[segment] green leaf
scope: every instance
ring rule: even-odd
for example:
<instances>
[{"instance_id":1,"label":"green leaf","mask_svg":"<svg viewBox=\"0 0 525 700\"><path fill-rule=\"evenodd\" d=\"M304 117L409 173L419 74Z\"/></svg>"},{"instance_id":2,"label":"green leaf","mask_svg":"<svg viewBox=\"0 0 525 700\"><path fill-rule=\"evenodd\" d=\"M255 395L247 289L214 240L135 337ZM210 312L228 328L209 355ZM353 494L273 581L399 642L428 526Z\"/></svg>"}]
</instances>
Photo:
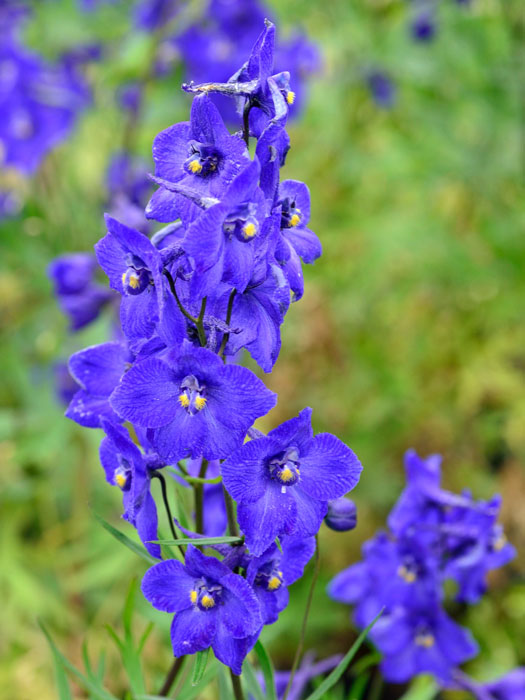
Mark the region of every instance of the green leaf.
<instances>
[{"instance_id":1,"label":"green leaf","mask_svg":"<svg viewBox=\"0 0 525 700\"><path fill-rule=\"evenodd\" d=\"M173 540L157 540L152 542L157 544L169 546L187 545L204 546L209 545L238 543L242 541L242 537L228 536L224 536L220 537L210 537L188 538L182 538Z\"/></svg>"},{"instance_id":2,"label":"green leaf","mask_svg":"<svg viewBox=\"0 0 525 700\"><path fill-rule=\"evenodd\" d=\"M249 692L253 696L255 700L265 700L265 698L258 680L255 672L251 664L247 660L243 663L242 674L243 680L245 680L247 684Z\"/></svg>"},{"instance_id":3,"label":"green leaf","mask_svg":"<svg viewBox=\"0 0 525 700\"><path fill-rule=\"evenodd\" d=\"M205 672L208 659L210 649L208 648L202 651L201 651L196 654L196 659L193 671L192 682L192 686L196 686L200 684L202 680L203 676Z\"/></svg>"},{"instance_id":4,"label":"green leaf","mask_svg":"<svg viewBox=\"0 0 525 700\"><path fill-rule=\"evenodd\" d=\"M101 516L94 512L94 516L99 523L116 539L142 558L150 564L159 563L156 559L147 552L143 546L135 542L129 538L102 518Z\"/></svg>"},{"instance_id":5,"label":"green leaf","mask_svg":"<svg viewBox=\"0 0 525 700\"><path fill-rule=\"evenodd\" d=\"M400 700L433 700L436 696L439 689L434 679L430 676L418 676L412 683L408 691L404 694Z\"/></svg>"},{"instance_id":6,"label":"green leaf","mask_svg":"<svg viewBox=\"0 0 525 700\"><path fill-rule=\"evenodd\" d=\"M336 684L341 677L360 647L372 627L383 613L383 608L374 619L361 633L350 649L338 665L312 694L306 700L322 700L326 692Z\"/></svg>"},{"instance_id":7,"label":"green leaf","mask_svg":"<svg viewBox=\"0 0 525 700\"><path fill-rule=\"evenodd\" d=\"M259 639L255 645L254 650L257 656L264 676L267 700L277 700L275 686L273 665L269 656L261 641Z\"/></svg>"},{"instance_id":8,"label":"green leaf","mask_svg":"<svg viewBox=\"0 0 525 700\"><path fill-rule=\"evenodd\" d=\"M37 621L50 646L56 660L60 662L61 666L66 669L77 678L82 687L94 696L98 700L117 700L116 697L92 680L80 672L57 648L47 630L41 621ZM69 699L68 696L64 697Z\"/></svg>"},{"instance_id":9,"label":"green leaf","mask_svg":"<svg viewBox=\"0 0 525 700\"><path fill-rule=\"evenodd\" d=\"M354 700L361 700L366 689L366 687L370 677L370 673L368 672L360 675L353 683L350 690L348 697Z\"/></svg>"}]
</instances>

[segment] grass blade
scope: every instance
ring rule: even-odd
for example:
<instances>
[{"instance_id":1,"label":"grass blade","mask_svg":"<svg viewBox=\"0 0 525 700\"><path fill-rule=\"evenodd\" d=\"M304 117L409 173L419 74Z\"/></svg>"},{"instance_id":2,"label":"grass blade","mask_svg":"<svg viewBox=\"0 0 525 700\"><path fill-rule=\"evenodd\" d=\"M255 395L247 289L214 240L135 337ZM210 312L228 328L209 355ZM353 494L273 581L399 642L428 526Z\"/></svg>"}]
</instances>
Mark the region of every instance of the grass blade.
<instances>
[{"instance_id":1,"label":"grass blade","mask_svg":"<svg viewBox=\"0 0 525 700\"><path fill-rule=\"evenodd\" d=\"M325 697L325 693L337 683L350 663L362 644L370 630L382 614L384 610L381 610L371 623L363 630L355 642L339 664L310 696L306 700L321 700Z\"/></svg>"},{"instance_id":2,"label":"grass blade","mask_svg":"<svg viewBox=\"0 0 525 700\"><path fill-rule=\"evenodd\" d=\"M156 559L147 552L143 546L135 542L129 538L123 533L114 527L100 516L94 512L94 516L99 523L116 539L122 544L123 544L150 564L158 563L158 560Z\"/></svg>"},{"instance_id":3,"label":"grass blade","mask_svg":"<svg viewBox=\"0 0 525 700\"><path fill-rule=\"evenodd\" d=\"M277 700L275 686L273 665L269 656L261 641L259 639L255 645L254 650L256 654L263 673L265 683L266 695L267 700Z\"/></svg>"}]
</instances>

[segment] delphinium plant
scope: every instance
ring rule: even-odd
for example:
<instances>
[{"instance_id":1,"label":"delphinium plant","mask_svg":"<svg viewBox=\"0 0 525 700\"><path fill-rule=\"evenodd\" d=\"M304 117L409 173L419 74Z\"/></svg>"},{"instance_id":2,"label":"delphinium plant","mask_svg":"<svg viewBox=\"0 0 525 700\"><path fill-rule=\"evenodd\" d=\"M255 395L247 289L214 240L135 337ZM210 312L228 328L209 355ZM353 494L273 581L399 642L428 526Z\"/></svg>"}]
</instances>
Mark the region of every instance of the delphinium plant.
<instances>
[{"instance_id":1,"label":"delphinium plant","mask_svg":"<svg viewBox=\"0 0 525 700\"><path fill-rule=\"evenodd\" d=\"M310 407L263 435L253 423L272 409L278 399L252 371L238 364L240 351L247 350L263 371L270 373L280 351L280 327L291 303L304 295L302 263L313 263L321 254L321 243L308 227L311 197L304 182L279 178L290 144L285 125L294 96L288 72L273 72L275 26L267 21L247 60L227 83L185 84L183 89L194 94L190 120L171 126L156 137L153 146L156 190L145 209L148 220L164 224L150 236L106 215L107 234L95 245L96 256L120 304L120 328L114 340L74 353L68 367L79 386L65 414L82 426L104 430L99 454L107 482L122 491L125 520L135 527L144 547L142 555L156 563L143 575L142 593L155 608L172 615L171 640L175 660L158 695L168 694L187 655L200 654L196 668L204 668L209 649L231 672L233 696L245 697L241 677L244 659L254 647L264 626L275 622L288 602L288 586L300 578L309 559L318 557L316 536L324 518L332 529L345 530L355 527L355 507L343 497L357 484L362 467L354 452L331 433L313 435ZM173 519L168 484L174 479L195 491L192 521ZM231 134L209 95L222 94L235 101L244 128ZM152 480L158 479L173 539L164 542L159 536L157 506L151 488ZM284 695L296 692L311 676L311 668L302 666L293 679L302 654L300 641ZM268 697L276 697L266 652L258 645ZM326 682L334 685L351 658L347 656ZM337 658L314 667L320 674L337 663ZM249 666L248 677L259 696L261 692Z\"/></svg>"},{"instance_id":2,"label":"delphinium plant","mask_svg":"<svg viewBox=\"0 0 525 700\"><path fill-rule=\"evenodd\" d=\"M519 700L525 697L525 668L519 668L496 680L484 683L475 681L459 668L478 653L478 648L469 630L457 624L446 611L445 605L453 602L446 594L446 583L455 582L455 604L470 605L478 603L486 591L488 572L504 565L514 558L516 549L508 542L498 519L501 501L498 495L487 501L475 500L468 490L456 495L441 487L441 456L432 455L423 460L412 450L405 454L407 486L388 517L388 530L379 532L363 546L363 560L338 574L329 585L328 594L337 601L355 606L354 621L358 627L365 628L382 609L383 614L370 631L370 637L382 656L380 670L385 679L393 683L407 682L419 674L431 673L442 688L467 690L479 700Z\"/></svg>"}]
</instances>

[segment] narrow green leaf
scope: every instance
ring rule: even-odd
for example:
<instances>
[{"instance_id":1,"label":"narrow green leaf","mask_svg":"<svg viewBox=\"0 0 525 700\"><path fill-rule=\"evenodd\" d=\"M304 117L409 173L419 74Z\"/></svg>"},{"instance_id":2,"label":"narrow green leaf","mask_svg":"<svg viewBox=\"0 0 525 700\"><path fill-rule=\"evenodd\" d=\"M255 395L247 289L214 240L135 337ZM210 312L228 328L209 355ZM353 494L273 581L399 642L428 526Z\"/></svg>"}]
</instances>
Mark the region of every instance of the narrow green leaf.
<instances>
[{"instance_id":1,"label":"narrow green leaf","mask_svg":"<svg viewBox=\"0 0 525 700\"><path fill-rule=\"evenodd\" d=\"M226 536L214 537L184 538L167 540L158 540L152 541L155 543L168 546L187 545L204 546L209 545L238 543L242 541L242 537Z\"/></svg>"},{"instance_id":2,"label":"narrow green leaf","mask_svg":"<svg viewBox=\"0 0 525 700\"><path fill-rule=\"evenodd\" d=\"M352 700L362 700L364 692L365 691L370 677L370 673L368 672L360 675L354 682L351 687L348 697Z\"/></svg>"},{"instance_id":3,"label":"narrow green leaf","mask_svg":"<svg viewBox=\"0 0 525 700\"><path fill-rule=\"evenodd\" d=\"M67 674L59 656L53 647L52 647L53 660L55 672L55 676L59 700L72 700L72 697Z\"/></svg>"},{"instance_id":4,"label":"narrow green leaf","mask_svg":"<svg viewBox=\"0 0 525 700\"><path fill-rule=\"evenodd\" d=\"M265 700L265 697L263 693L255 672L251 664L246 660L243 665L242 672L242 677L246 682L250 693L254 698L256 700Z\"/></svg>"},{"instance_id":5,"label":"narrow green leaf","mask_svg":"<svg viewBox=\"0 0 525 700\"><path fill-rule=\"evenodd\" d=\"M130 582L123 610L122 619L125 637L128 642L130 642L132 638L131 625L135 601L135 597L138 583L136 577L133 577Z\"/></svg>"},{"instance_id":6,"label":"narrow green leaf","mask_svg":"<svg viewBox=\"0 0 525 700\"><path fill-rule=\"evenodd\" d=\"M255 645L254 650L256 654L264 676L267 700L277 700L275 686L273 665L269 656L261 641L258 640Z\"/></svg>"},{"instance_id":7,"label":"narrow green leaf","mask_svg":"<svg viewBox=\"0 0 525 700\"><path fill-rule=\"evenodd\" d=\"M225 667L221 665L218 676L219 696L219 700L231 700L231 687L226 676Z\"/></svg>"},{"instance_id":8,"label":"narrow green leaf","mask_svg":"<svg viewBox=\"0 0 525 700\"><path fill-rule=\"evenodd\" d=\"M190 686L188 689L182 691L177 694L177 700L194 700L201 695L203 690L208 684L212 682L217 675L219 664L215 663L212 668L207 670L202 680L201 684L197 687ZM153 695L149 694L136 694L133 700L167 700L164 696ZM231 700L231 696L230 694L229 700Z\"/></svg>"},{"instance_id":9,"label":"narrow green leaf","mask_svg":"<svg viewBox=\"0 0 525 700\"><path fill-rule=\"evenodd\" d=\"M137 647L137 651L139 655L142 653L145 644L150 634L154 628L154 623L150 622L145 629L140 639Z\"/></svg>"},{"instance_id":10,"label":"narrow green leaf","mask_svg":"<svg viewBox=\"0 0 525 700\"><path fill-rule=\"evenodd\" d=\"M99 523L116 539L142 558L150 564L154 564L158 562L155 558L148 553L143 546L135 542L129 538L102 518L101 516L94 512L94 516Z\"/></svg>"},{"instance_id":11,"label":"narrow green leaf","mask_svg":"<svg viewBox=\"0 0 525 700\"><path fill-rule=\"evenodd\" d=\"M418 676L412 683L411 686L406 693L402 696L401 700L433 700L437 695L439 688L434 679L430 676Z\"/></svg>"},{"instance_id":12,"label":"narrow green leaf","mask_svg":"<svg viewBox=\"0 0 525 700\"><path fill-rule=\"evenodd\" d=\"M323 682L306 700L321 700L325 697L325 693L337 683L357 652L370 630L382 614L384 610L381 610L371 623L364 629L350 649L338 665Z\"/></svg>"},{"instance_id":13,"label":"narrow green leaf","mask_svg":"<svg viewBox=\"0 0 525 700\"><path fill-rule=\"evenodd\" d=\"M124 647L124 645L117 633L108 622L105 626L106 630L118 648L120 653L122 654Z\"/></svg>"},{"instance_id":14,"label":"narrow green leaf","mask_svg":"<svg viewBox=\"0 0 525 700\"><path fill-rule=\"evenodd\" d=\"M57 648L47 630L41 621L37 621L51 648L53 653L60 662L62 666L75 676L78 680L80 684L98 700L118 700L110 692L99 686L93 681L80 672Z\"/></svg>"},{"instance_id":15,"label":"narrow green leaf","mask_svg":"<svg viewBox=\"0 0 525 700\"><path fill-rule=\"evenodd\" d=\"M193 671L192 682L192 686L198 686L202 680L203 676L205 672L209 654L210 649L208 648L202 651L201 651L196 654L196 659Z\"/></svg>"}]
</instances>

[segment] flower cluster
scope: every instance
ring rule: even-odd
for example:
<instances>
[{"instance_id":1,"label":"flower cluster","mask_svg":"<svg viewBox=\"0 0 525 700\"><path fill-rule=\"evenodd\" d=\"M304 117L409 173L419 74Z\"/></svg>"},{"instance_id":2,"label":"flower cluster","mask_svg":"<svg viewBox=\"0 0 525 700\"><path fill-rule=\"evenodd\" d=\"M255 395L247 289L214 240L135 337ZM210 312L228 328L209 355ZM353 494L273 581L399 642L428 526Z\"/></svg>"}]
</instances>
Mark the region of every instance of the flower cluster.
<instances>
[{"instance_id":1,"label":"flower cluster","mask_svg":"<svg viewBox=\"0 0 525 700\"><path fill-rule=\"evenodd\" d=\"M310 212L309 190L303 182L279 179L290 144L285 128L293 96L289 72L273 72L274 25L267 21L247 61L228 82L188 86L195 93L189 121L173 125L156 136L153 146L156 190L145 209L148 219L165 225L150 236L106 214L107 233L95 246L97 258L120 302L121 332L115 340L73 354L68 367L79 387L65 414L83 426L105 431L99 453L107 481L122 490L124 517L135 529L150 554L160 559L156 506L151 489L152 478L164 479L162 470L185 482L213 480L206 484L204 513L196 513L196 532L182 530L196 541L203 532L223 534L227 521L231 536L241 535L235 544L217 544L220 559L203 554L195 545L187 548L183 562L168 558L149 569L143 581L143 594L158 609L175 614L171 632L174 655L181 656L212 647L217 657L237 674L264 625L274 623L288 602L288 586L298 579L316 549L315 537L325 516L330 527L340 530L355 527L355 507L341 498L356 485L362 467L352 451L332 434L313 435L310 408L264 435L252 426L276 404L276 397L253 372L235 363L238 353L245 348L265 372L270 372L280 351L280 328L291 301L303 295L302 263L311 263L322 253L318 238L308 227ZM62 297L93 295L90 262L81 257L73 268L56 264L51 270ZM230 97L243 115L244 132L230 133L210 96L211 91ZM253 158L247 148L252 137L257 139Z\"/></svg>"},{"instance_id":2,"label":"flower cluster","mask_svg":"<svg viewBox=\"0 0 525 700\"><path fill-rule=\"evenodd\" d=\"M23 3L8 0L0 4L0 111L2 115L0 122L0 141L2 145L0 159L2 169L13 169L25 176L33 174L46 154L69 135L80 112L86 108L90 101L89 89L78 69L79 56L71 54L65 56L54 65L26 48L19 36L21 25L30 12Z\"/></svg>"},{"instance_id":3,"label":"flower cluster","mask_svg":"<svg viewBox=\"0 0 525 700\"><path fill-rule=\"evenodd\" d=\"M451 578L457 585L455 600L474 605L486 592L488 572L505 564L515 556L515 550L506 540L502 527L497 521L500 507L500 499L497 495L489 501L476 501L467 490L458 496L441 488L441 457L435 454L423 460L413 451L407 451L405 458L407 486L388 517L389 532L380 532L363 546L363 561L348 568L336 576L329 585L328 593L335 600L355 606L354 618L358 627L366 627L382 608L383 614L370 632L370 636L383 656L381 669L385 678L393 682L405 682L420 673L432 673L444 687L465 687L466 676L457 668L477 653L477 647L468 630L461 627L448 616L444 608L444 582ZM504 699L511 700L514 696L489 690L495 683L484 686L470 682L480 689L477 697L483 700ZM523 672L513 672L521 678L521 692L525 691Z\"/></svg>"}]
</instances>

